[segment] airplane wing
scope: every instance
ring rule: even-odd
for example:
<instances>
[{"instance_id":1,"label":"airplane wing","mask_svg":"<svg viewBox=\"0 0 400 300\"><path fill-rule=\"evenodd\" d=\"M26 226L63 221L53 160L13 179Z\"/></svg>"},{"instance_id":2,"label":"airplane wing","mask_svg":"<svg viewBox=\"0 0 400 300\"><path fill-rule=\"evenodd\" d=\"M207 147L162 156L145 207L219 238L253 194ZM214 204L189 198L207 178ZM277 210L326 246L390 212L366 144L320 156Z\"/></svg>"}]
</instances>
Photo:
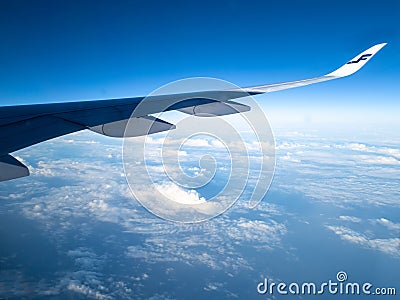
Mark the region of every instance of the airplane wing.
<instances>
[{"instance_id":1,"label":"airplane wing","mask_svg":"<svg viewBox=\"0 0 400 300\"><path fill-rule=\"evenodd\" d=\"M150 115L166 110L177 110L182 112L201 116L205 114L224 115L244 112L251 109L247 106L230 100L234 99L298 87L348 76L354 73L366 64L386 43L382 43L369 48L336 70L323 76L303 80L235 89L152 96L146 98L146 103L136 110L139 104L145 97L73 102L11 106L0 107L0 182L29 175L29 171L26 166L9 154L15 151L63 135L86 129L108 136L123 137L124 133L130 136L139 136L174 129L174 125ZM126 124L135 110L134 130L128 133L125 132Z\"/></svg>"}]
</instances>

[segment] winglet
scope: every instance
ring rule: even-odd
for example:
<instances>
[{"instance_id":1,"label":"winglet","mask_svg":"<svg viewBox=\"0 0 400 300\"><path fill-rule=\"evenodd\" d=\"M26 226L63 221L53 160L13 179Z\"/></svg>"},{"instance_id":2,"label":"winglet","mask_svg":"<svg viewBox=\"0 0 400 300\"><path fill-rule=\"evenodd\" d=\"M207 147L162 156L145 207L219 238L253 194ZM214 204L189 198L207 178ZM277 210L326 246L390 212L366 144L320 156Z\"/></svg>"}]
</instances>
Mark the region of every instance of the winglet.
<instances>
[{"instance_id":1,"label":"winglet","mask_svg":"<svg viewBox=\"0 0 400 300\"><path fill-rule=\"evenodd\" d=\"M343 77L348 76L356 72L364 66L376 53L384 47L387 43L383 43L375 45L361 53L341 67L334 71L324 76L335 77Z\"/></svg>"}]
</instances>

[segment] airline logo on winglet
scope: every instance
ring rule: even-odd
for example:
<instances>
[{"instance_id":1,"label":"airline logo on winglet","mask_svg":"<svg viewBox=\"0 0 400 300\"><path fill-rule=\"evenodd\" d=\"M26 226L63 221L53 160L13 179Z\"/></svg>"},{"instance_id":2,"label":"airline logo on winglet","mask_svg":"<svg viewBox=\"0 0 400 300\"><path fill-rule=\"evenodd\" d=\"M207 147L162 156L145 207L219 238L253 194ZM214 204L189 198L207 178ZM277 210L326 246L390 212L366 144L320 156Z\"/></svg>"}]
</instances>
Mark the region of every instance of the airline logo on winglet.
<instances>
[{"instance_id":1,"label":"airline logo on winglet","mask_svg":"<svg viewBox=\"0 0 400 300\"><path fill-rule=\"evenodd\" d=\"M372 54L365 54L361 56L360 57L360 58L356 60L348 62L347 64L351 64L361 62L359 61L365 60L370 56L372 56Z\"/></svg>"}]
</instances>

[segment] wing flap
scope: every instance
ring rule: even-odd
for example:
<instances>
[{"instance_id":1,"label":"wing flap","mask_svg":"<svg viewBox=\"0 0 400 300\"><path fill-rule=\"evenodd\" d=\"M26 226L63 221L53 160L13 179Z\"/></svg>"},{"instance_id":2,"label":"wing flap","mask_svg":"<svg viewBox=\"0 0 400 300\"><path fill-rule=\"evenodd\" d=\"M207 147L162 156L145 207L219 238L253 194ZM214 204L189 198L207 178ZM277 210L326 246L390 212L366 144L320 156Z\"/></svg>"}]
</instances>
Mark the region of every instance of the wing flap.
<instances>
[{"instance_id":1,"label":"wing flap","mask_svg":"<svg viewBox=\"0 0 400 300\"><path fill-rule=\"evenodd\" d=\"M211 103L194 106L178 109L178 111L197 116L204 117L222 116L227 115L241 113L249 111L251 109L249 106L239 103L231 101L221 102L215 101Z\"/></svg>"},{"instance_id":2,"label":"wing flap","mask_svg":"<svg viewBox=\"0 0 400 300\"><path fill-rule=\"evenodd\" d=\"M156 118L152 116L148 116L144 117L136 117L129 119L122 120L108 123L92 127L89 127L89 129L100 134L112 137L134 137L146 135L175 129L175 125L172 124L160 119Z\"/></svg>"},{"instance_id":3,"label":"wing flap","mask_svg":"<svg viewBox=\"0 0 400 300\"><path fill-rule=\"evenodd\" d=\"M0 181L4 181L18 178L22 177L29 176L29 171L27 167L15 158L12 156L8 154L0 157Z\"/></svg>"}]
</instances>

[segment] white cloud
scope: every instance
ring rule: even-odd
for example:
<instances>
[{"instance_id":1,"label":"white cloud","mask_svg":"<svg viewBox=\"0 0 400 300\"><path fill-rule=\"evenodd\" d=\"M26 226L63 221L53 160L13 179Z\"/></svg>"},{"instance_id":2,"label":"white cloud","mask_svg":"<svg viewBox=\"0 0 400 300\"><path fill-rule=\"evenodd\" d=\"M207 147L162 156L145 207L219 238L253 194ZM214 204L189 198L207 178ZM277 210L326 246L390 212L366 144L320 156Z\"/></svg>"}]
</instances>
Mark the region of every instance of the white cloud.
<instances>
[{"instance_id":1,"label":"white cloud","mask_svg":"<svg viewBox=\"0 0 400 300\"><path fill-rule=\"evenodd\" d=\"M394 147L378 146L369 146L363 143L340 143L333 141L314 142L313 139L304 141L287 139L279 142L277 149L277 156L278 160L273 187L288 190L300 192L319 201L328 202L343 208L347 203L378 206L396 205L400 195L396 178L400 178L400 163L396 155L400 154L400 149ZM285 162L293 162L298 162L295 168L285 165Z\"/></svg>"},{"instance_id":2,"label":"white cloud","mask_svg":"<svg viewBox=\"0 0 400 300\"><path fill-rule=\"evenodd\" d=\"M287 152L286 155L280 157L281 160L297 163L300 163L301 161L301 160L293 156L293 154L289 152Z\"/></svg>"},{"instance_id":3,"label":"white cloud","mask_svg":"<svg viewBox=\"0 0 400 300\"><path fill-rule=\"evenodd\" d=\"M211 141L211 146L214 148L225 149L225 147L224 143L219 140L215 139L214 139L212 140Z\"/></svg>"},{"instance_id":4,"label":"white cloud","mask_svg":"<svg viewBox=\"0 0 400 300\"><path fill-rule=\"evenodd\" d=\"M260 244L262 248L273 248L280 244L281 238L288 232L285 225L272 220L267 223L267 222L259 220L249 220L241 218L235 222L235 226L232 226L227 229L228 236L236 241L243 242L251 242L257 249Z\"/></svg>"},{"instance_id":5,"label":"white cloud","mask_svg":"<svg viewBox=\"0 0 400 300\"><path fill-rule=\"evenodd\" d=\"M200 197L199 193L195 190L186 190L173 183L164 183L160 184L155 185L158 191L168 198L168 199L176 202L182 204L187 204L189 205L206 203L206 201L204 197Z\"/></svg>"},{"instance_id":6,"label":"white cloud","mask_svg":"<svg viewBox=\"0 0 400 300\"><path fill-rule=\"evenodd\" d=\"M400 238L389 238L385 239L373 238L368 238L367 236L357 232L349 228L342 226L325 226L332 231L342 239L350 242L356 244L358 244L364 247L380 251L389 254L396 256L400 256Z\"/></svg>"},{"instance_id":7,"label":"white cloud","mask_svg":"<svg viewBox=\"0 0 400 300\"><path fill-rule=\"evenodd\" d=\"M186 151L180 150L178 152L178 157L187 157L188 155L188 153Z\"/></svg>"},{"instance_id":8,"label":"white cloud","mask_svg":"<svg viewBox=\"0 0 400 300\"><path fill-rule=\"evenodd\" d=\"M147 263L168 262L178 261L191 266L198 264L206 266L213 270L227 270L236 275L244 270L250 270L256 266L236 245L247 244L251 249L270 251L282 248L281 241L287 230L286 226L271 219L274 215L281 214L276 207L264 202L257 209L261 219L255 219L254 214L247 216L248 208L241 210L235 205L236 212L240 211L240 216L236 218L221 216L211 221L205 226L178 226L159 220L140 208L136 202L130 198L125 182L120 176L122 170L121 165L106 163L103 156L100 160L96 160L97 155L104 152L102 145L85 146L82 142L77 152L82 156L73 160L60 157L55 162L49 154L49 160L40 163L40 168L51 170L56 178L64 180L58 187L50 186L46 178L39 176L29 178L29 183L26 187L26 201L21 205L26 216L36 221L43 227L43 231L59 245L70 231L83 238L94 229L90 225L97 221L111 222L120 226L125 233L139 236L142 243L130 246L126 245L128 257L141 259ZM295 168L278 170L278 176L285 176L275 180L276 187L285 186L292 191L296 188L314 198L330 201L345 205L349 202L384 203L396 203L398 192L397 176L399 172L386 167L370 169L364 164L356 168L343 168L346 157L342 152L324 156L324 144L314 145L310 144L299 152L295 150L291 157L310 157L308 165L300 164ZM107 297L109 291L104 290L101 284L105 279L102 272L102 266L105 258L95 254L89 249L80 248L71 250L66 253L82 271L68 273L64 278L61 290L67 288L86 297ZM330 229L347 241L387 253L398 252L399 239L391 239L371 238L367 235L359 233L345 227L332 227ZM185 190L177 186L160 184L175 197L182 200L198 203L206 200L194 190ZM376 222L394 230L398 229L398 224L381 217ZM338 164L334 167L316 164L322 156L326 161ZM358 222L359 218L348 216L340 216L341 221ZM291 182L289 174L299 179L298 184ZM380 178L371 182L370 174ZM302 144L292 145L288 147L302 148ZM143 281L142 273L134 275ZM314 149L314 153L308 152L310 148ZM315 153L320 155L312 160ZM132 295L128 288L126 293Z\"/></svg>"},{"instance_id":9,"label":"white cloud","mask_svg":"<svg viewBox=\"0 0 400 300\"><path fill-rule=\"evenodd\" d=\"M213 270L228 270L233 274L253 268L253 262L247 261L244 254L234 246L242 240L254 241L251 232L257 232L257 246L259 250L264 243L269 250L280 246L280 238L285 232L279 232L278 224L266 222L247 223L245 218L240 218L240 225L223 216L215 219L203 226L178 226L156 218L142 209L135 199L131 199L125 180L120 176L122 165L111 163L104 155L96 156L104 151L101 145L86 145L82 143L75 146L80 156L72 159L58 156L56 161L52 152L46 154L48 160L31 150L32 160L41 161L40 168L51 170L53 180L58 180L56 185L50 185L48 177L42 176L31 176L24 196L26 200L21 205L25 217L35 221L41 229L59 248L64 250L71 233L80 238L79 245L84 244L85 238L93 233L93 227L100 222L111 222L121 227L122 232L140 237L145 242L130 247L127 251L128 257L143 259L148 263L179 261L190 266L197 264L206 266ZM57 287L52 293L56 295L70 291L79 294L83 297L104 299L116 295L124 296L133 294L128 289L119 293L119 285L113 290L114 275L105 274L103 267L108 258L87 248L79 247L65 252L74 263L75 269L60 275L58 284L53 284ZM159 184L160 188L171 195L174 199L185 203L208 204L202 196L194 190L186 190L174 184ZM134 274L142 279L133 286L141 284L144 279L138 274ZM226 238L228 230L234 239ZM229 231L235 226L239 228L236 232ZM21 188L21 183L16 181L15 186ZM111 153L118 152L119 148L115 147ZM69 143L63 143L62 147L69 147ZM184 239L174 238L179 235ZM46 286L46 292L51 291Z\"/></svg>"},{"instance_id":10,"label":"white cloud","mask_svg":"<svg viewBox=\"0 0 400 300\"><path fill-rule=\"evenodd\" d=\"M112 297L105 295L100 292L93 289L86 285L82 284L78 281L74 281L76 282L70 282L67 287L68 290L85 296L90 298L97 299L101 300L112 299Z\"/></svg>"},{"instance_id":11,"label":"white cloud","mask_svg":"<svg viewBox=\"0 0 400 300\"><path fill-rule=\"evenodd\" d=\"M195 138L197 139L192 138L185 141L183 145L185 146L192 147L210 147L209 141L205 139L201 139Z\"/></svg>"},{"instance_id":12,"label":"white cloud","mask_svg":"<svg viewBox=\"0 0 400 300\"><path fill-rule=\"evenodd\" d=\"M212 283L208 283L203 289L206 291L214 291L221 290L223 288L224 284L219 282L214 282Z\"/></svg>"},{"instance_id":13,"label":"white cloud","mask_svg":"<svg viewBox=\"0 0 400 300\"><path fill-rule=\"evenodd\" d=\"M392 165L400 165L400 160L396 159L397 158L387 156L367 155L359 155L353 157L357 160L358 158L362 163L369 164L373 164Z\"/></svg>"},{"instance_id":14,"label":"white cloud","mask_svg":"<svg viewBox=\"0 0 400 300\"><path fill-rule=\"evenodd\" d=\"M73 143L76 141L72 139L60 139L61 142L68 143Z\"/></svg>"},{"instance_id":15,"label":"white cloud","mask_svg":"<svg viewBox=\"0 0 400 300\"><path fill-rule=\"evenodd\" d=\"M309 146L305 144L303 144L296 142L283 141L279 143L277 143L276 148L276 150L286 150L295 149L304 148L308 148Z\"/></svg>"},{"instance_id":16,"label":"white cloud","mask_svg":"<svg viewBox=\"0 0 400 300\"><path fill-rule=\"evenodd\" d=\"M334 147L340 149L345 149L360 152L379 154L382 154L387 156L391 156L395 158L400 159L400 149L396 148L392 148L384 146L371 146L361 143L351 143L347 144L335 144Z\"/></svg>"},{"instance_id":17,"label":"white cloud","mask_svg":"<svg viewBox=\"0 0 400 300\"><path fill-rule=\"evenodd\" d=\"M352 143L348 144L342 145L344 144L338 144L334 145L335 148L344 149L346 149L356 151L368 151L368 147L364 144L360 143Z\"/></svg>"},{"instance_id":18,"label":"white cloud","mask_svg":"<svg viewBox=\"0 0 400 300\"><path fill-rule=\"evenodd\" d=\"M147 167L146 167L150 174L155 175L157 175L152 173L156 173L163 174L165 173L165 167L162 165L147 165Z\"/></svg>"},{"instance_id":19,"label":"white cloud","mask_svg":"<svg viewBox=\"0 0 400 300\"><path fill-rule=\"evenodd\" d=\"M385 218L379 218L381 219L377 219L376 222L386 227L391 230L398 231L400 232L400 223L395 223ZM400 249L399 250L400 252Z\"/></svg>"},{"instance_id":20,"label":"white cloud","mask_svg":"<svg viewBox=\"0 0 400 300\"><path fill-rule=\"evenodd\" d=\"M361 219L357 217L351 216L342 216L344 215L338 217L340 218L338 219L351 222L356 223L362 222L361 221Z\"/></svg>"}]
</instances>

